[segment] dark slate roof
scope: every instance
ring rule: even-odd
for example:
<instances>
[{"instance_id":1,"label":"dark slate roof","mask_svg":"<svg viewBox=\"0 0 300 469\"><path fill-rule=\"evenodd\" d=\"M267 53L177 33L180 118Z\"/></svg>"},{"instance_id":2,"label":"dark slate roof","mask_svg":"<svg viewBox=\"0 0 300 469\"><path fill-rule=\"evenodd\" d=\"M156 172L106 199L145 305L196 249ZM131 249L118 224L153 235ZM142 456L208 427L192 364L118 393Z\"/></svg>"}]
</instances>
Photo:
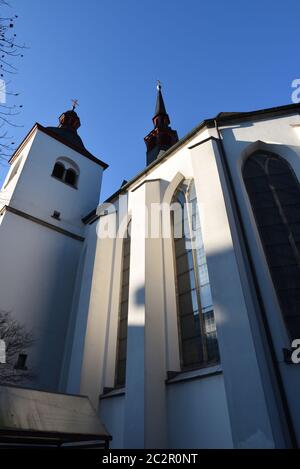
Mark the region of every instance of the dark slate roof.
<instances>
[{"instance_id":1,"label":"dark slate roof","mask_svg":"<svg viewBox=\"0 0 300 469\"><path fill-rule=\"evenodd\" d=\"M64 140L72 145L76 146L84 150L86 150L83 143L81 137L74 130L63 127L53 127L49 126L45 128L56 134Z\"/></svg>"},{"instance_id":2,"label":"dark slate roof","mask_svg":"<svg viewBox=\"0 0 300 469\"><path fill-rule=\"evenodd\" d=\"M155 112L155 116L160 115L167 114L165 107L164 101L162 95L161 91L159 88L157 95L156 105Z\"/></svg>"},{"instance_id":3,"label":"dark slate roof","mask_svg":"<svg viewBox=\"0 0 300 469\"><path fill-rule=\"evenodd\" d=\"M77 135L79 142L73 138L68 135L66 139L65 133L58 131L65 130L60 128L54 127L43 127L40 123L36 123L32 128L27 134L21 143L12 155L8 162L10 165L17 158L31 136L36 129L37 129L48 135L81 154L101 166L105 169L109 166L104 162L90 153L84 146L80 137Z\"/></svg>"}]
</instances>

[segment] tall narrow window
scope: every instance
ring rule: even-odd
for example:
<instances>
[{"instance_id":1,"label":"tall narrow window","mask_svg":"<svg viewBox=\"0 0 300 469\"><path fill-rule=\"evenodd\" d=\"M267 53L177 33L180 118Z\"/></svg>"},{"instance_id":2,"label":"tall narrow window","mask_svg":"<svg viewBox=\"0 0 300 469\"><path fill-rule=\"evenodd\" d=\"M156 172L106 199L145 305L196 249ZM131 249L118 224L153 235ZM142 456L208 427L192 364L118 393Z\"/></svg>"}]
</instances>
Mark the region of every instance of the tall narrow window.
<instances>
[{"instance_id":1,"label":"tall narrow window","mask_svg":"<svg viewBox=\"0 0 300 469\"><path fill-rule=\"evenodd\" d=\"M299 183L292 169L284 159L274 154L259 152L250 156L246 161L243 168L243 177L248 194L271 275L288 333L291 339L300 337L300 188Z\"/></svg>"},{"instance_id":2,"label":"tall narrow window","mask_svg":"<svg viewBox=\"0 0 300 469\"><path fill-rule=\"evenodd\" d=\"M77 179L77 175L74 169L70 168L68 168L65 174L65 178L64 181L69 184L73 186L76 186Z\"/></svg>"},{"instance_id":3,"label":"tall narrow window","mask_svg":"<svg viewBox=\"0 0 300 469\"><path fill-rule=\"evenodd\" d=\"M65 166L60 162L56 162L53 169L52 176L56 177L57 178L62 180L64 178L65 172Z\"/></svg>"},{"instance_id":4,"label":"tall narrow window","mask_svg":"<svg viewBox=\"0 0 300 469\"><path fill-rule=\"evenodd\" d=\"M123 241L122 267L120 299L119 312L119 318L117 342L117 352L116 365L115 386L125 386L126 370L126 360L127 340L128 318L128 309L129 287L130 258L130 223L129 223L126 234Z\"/></svg>"},{"instance_id":5,"label":"tall narrow window","mask_svg":"<svg viewBox=\"0 0 300 469\"><path fill-rule=\"evenodd\" d=\"M184 182L178 189L174 196L173 227L175 256L179 333L181 364L182 369L195 368L218 362L219 355L214 314L206 258L202 238L195 188L193 183Z\"/></svg>"}]
</instances>

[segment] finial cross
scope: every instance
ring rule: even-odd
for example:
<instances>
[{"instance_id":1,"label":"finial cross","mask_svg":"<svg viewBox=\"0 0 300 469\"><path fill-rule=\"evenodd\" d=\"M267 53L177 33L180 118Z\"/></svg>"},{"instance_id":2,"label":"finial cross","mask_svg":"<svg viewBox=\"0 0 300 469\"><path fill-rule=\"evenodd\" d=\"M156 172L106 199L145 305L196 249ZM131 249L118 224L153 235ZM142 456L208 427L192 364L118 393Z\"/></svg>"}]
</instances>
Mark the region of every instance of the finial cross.
<instances>
[{"instance_id":1,"label":"finial cross","mask_svg":"<svg viewBox=\"0 0 300 469\"><path fill-rule=\"evenodd\" d=\"M78 104L78 100L76 99L75 99L70 100L72 101L72 107L73 105L72 109L74 112L75 108L80 104Z\"/></svg>"},{"instance_id":2,"label":"finial cross","mask_svg":"<svg viewBox=\"0 0 300 469\"><path fill-rule=\"evenodd\" d=\"M159 80L157 80L157 90L160 91L161 89L161 81Z\"/></svg>"}]
</instances>

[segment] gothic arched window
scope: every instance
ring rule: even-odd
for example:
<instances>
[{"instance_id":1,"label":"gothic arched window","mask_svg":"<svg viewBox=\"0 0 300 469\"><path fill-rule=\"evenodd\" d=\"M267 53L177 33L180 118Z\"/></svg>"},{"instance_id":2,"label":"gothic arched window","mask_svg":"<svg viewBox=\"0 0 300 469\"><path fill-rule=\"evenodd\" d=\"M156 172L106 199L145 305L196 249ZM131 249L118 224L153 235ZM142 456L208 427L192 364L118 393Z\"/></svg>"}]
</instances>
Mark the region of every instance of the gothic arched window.
<instances>
[{"instance_id":1,"label":"gothic arched window","mask_svg":"<svg viewBox=\"0 0 300 469\"><path fill-rule=\"evenodd\" d=\"M127 340L128 318L129 283L130 261L130 224L129 222L123 242L121 281L120 299L119 306L119 318L118 322L117 345L116 365L115 382L116 386L125 386L126 370L126 362Z\"/></svg>"},{"instance_id":2,"label":"gothic arched window","mask_svg":"<svg viewBox=\"0 0 300 469\"><path fill-rule=\"evenodd\" d=\"M300 188L299 183L292 169L284 159L275 154L264 152L257 152L248 157L243 168L243 178L248 194L271 275L288 333L291 339L300 337Z\"/></svg>"},{"instance_id":3,"label":"gothic arched window","mask_svg":"<svg viewBox=\"0 0 300 469\"><path fill-rule=\"evenodd\" d=\"M177 190L173 198L172 209L173 237L174 241L177 299L179 337L181 368L185 369L205 366L219 361L219 353L213 307L207 266L202 237L194 184L184 181Z\"/></svg>"}]
</instances>

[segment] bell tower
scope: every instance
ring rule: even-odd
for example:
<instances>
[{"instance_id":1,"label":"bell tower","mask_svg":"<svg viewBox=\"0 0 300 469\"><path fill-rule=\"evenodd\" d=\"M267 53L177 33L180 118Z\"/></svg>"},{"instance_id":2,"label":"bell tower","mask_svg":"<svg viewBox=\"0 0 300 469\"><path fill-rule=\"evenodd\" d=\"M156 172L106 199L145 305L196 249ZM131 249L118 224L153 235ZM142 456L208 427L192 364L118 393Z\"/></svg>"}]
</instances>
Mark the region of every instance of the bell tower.
<instances>
[{"instance_id":1,"label":"bell tower","mask_svg":"<svg viewBox=\"0 0 300 469\"><path fill-rule=\"evenodd\" d=\"M11 312L12 319L32 331L33 341L32 346L21 357L14 357L19 368L19 360L26 360L27 374L21 384L27 386L53 391L64 391L62 377L65 369L63 359L69 356L73 331L74 311L76 284L81 267L81 259L85 256L87 231L82 219L98 204L100 194L102 175L107 165L87 150L77 131L80 126L80 120L74 108L60 114L58 126L45 127L36 123L10 158L10 168L0 193L0 311Z\"/></svg>"}]
</instances>

